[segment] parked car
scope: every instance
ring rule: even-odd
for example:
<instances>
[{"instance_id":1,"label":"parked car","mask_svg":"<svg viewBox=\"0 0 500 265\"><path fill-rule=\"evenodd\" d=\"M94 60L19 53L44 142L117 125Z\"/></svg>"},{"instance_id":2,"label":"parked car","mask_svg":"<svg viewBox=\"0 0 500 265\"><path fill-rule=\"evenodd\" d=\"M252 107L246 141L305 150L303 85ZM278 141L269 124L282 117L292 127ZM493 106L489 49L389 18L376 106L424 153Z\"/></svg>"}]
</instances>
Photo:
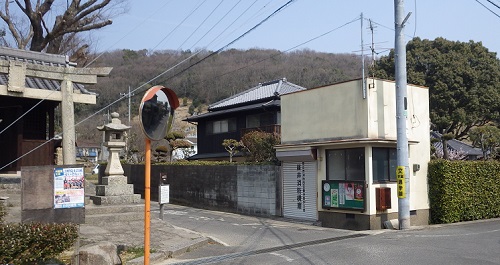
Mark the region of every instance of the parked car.
<instances>
[{"instance_id":1,"label":"parked car","mask_svg":"<svg viewBox=\"0 0 500 265\"><path fill-rule=\"evenodd\" d=\"M92 170L92 174L98 174L99 172L99 170L100 164L96 164L94 168Z\"/></svg>"}]
</instances>

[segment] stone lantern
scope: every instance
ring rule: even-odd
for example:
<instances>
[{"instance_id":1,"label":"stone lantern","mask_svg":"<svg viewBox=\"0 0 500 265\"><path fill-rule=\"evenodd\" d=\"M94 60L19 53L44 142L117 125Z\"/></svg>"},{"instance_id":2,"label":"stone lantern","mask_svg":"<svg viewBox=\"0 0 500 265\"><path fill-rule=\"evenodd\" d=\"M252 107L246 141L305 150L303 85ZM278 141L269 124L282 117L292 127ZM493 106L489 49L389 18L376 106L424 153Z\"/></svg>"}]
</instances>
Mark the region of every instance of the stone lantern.
<instances>
[{"instance_id":1,"label":"stone lantern","mask_svg":"<svg viewBox=\"0 0 500 265\"><path fill-rule=\"evenodd\" d=\"M120 164L119 152L125 147L126 143L124 137L125 132L131 128L121 123L119 119L119 114L114 111L111 115L112 119L111 123L102 126L98 126L97 129L105 132L105 140L103 145L107 147L109 151L108 164L104 172L105 176L123 175L124 173L121 163Z\"/></svg>"},{"instance_id":2,"label":"stone lantern","mask_svg":"<svg viewBox=\"0 0 500 265\"><path fill-rule=\"evenodd\" d=\"M121 123L118 113L115 112L111 114L112 119L111 123L96 128L100 131L104 131L105 137L104 146L107 146L109 152L108 163L100 182L96 187L96 196L91 196L92 201L97 205L106 204L121 204L136 203L140 202L140 194L133 194L133 184L128 184L127 177L123 175L124 171L120 161L119 153L126 145L124 137L125 132L131 128Z\"/></svg>"}]
</instances>

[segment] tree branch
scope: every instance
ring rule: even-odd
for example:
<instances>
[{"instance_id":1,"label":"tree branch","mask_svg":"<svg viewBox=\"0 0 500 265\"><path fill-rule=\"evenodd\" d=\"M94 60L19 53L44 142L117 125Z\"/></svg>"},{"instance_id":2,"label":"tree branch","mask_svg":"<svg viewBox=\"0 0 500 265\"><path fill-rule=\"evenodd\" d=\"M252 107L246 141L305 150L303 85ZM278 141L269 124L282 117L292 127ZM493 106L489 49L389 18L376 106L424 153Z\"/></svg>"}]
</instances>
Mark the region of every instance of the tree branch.
<instances>
[{"instance_id":1,"label":"tree branch","mask_svg":"<svg viewBox=\"0 0 500 265\"><path fill-rule=\"evenodd\" d=\"M105 0L101 3L93 6L89 6L90 2L94 3L97 1L95 0L88 2L79 8L78 12L79 14L75 17L75 21L81 20L82 19L88 15L96 11L101 9L109 4L111 0Z\"/></svg>"}]
</instances>

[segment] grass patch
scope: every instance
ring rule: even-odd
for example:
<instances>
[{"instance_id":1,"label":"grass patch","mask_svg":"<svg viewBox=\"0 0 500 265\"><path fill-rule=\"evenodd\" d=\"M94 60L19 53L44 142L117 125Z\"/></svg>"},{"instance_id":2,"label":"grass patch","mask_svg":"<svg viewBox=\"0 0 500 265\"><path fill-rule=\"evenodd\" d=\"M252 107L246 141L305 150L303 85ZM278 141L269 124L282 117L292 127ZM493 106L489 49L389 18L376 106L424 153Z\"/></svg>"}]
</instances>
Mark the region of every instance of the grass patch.
<instances>
[{"instance_id":1,"label":"grass patch","mask_svg":"<svg viewBox=\"0 0 500 265\"><path fill-rule=\"evenodd\" d=\"M94 184L97 185L98 183L98 175L96 174L90 174L92 175L87 175L86 177L86 181L90 181L89 182Z\"/></svg>"},{"instance_id":2,"label":"grass patch","mask_svg":"<svg viewBox=\"0 0 500 265\"><path fill-rule=\"evenodd\" d=\"M144 256L144 248L142 247L124 247L123 249L118 251L118 254L123 263L125 264L126 261L132 260ZM150 249L150 253L155 253L156 251L152 249Z\"/></svg>"}]
</instances>

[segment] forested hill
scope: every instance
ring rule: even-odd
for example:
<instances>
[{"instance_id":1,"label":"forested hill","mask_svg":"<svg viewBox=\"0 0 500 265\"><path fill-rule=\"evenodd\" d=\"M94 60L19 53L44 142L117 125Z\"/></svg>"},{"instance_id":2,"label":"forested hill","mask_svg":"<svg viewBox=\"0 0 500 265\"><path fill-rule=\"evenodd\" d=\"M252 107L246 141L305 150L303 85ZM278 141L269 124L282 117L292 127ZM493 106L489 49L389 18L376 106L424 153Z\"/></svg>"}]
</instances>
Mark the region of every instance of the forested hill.
<instances>
[{"instance_id":1,"label":"forested hill","mask_svg":"<svg viewBox=\"0 0 500 265\"><path fill-rule=\"evenodd\" d=\"M150 53L146 50L135 51L129 50L119 50L103 54L88 67L99 67L104 66L113 67L110 77L100 78L98 84L88 88L100 94L97 101L97 105L84 107L79 110L83 112L99 109L118 99L120 94L127 92L129 85L132 90L146 83L148 84L141 91L153 85L161 85L171 88L178 94L179 98L187 97L198 103L209 104L257 85L259 83L285 78L292 83L308 88L320 86L361 77L361 57L354 54L334 54L303 50L285 53L276 50L262 49L239 50L231 49L209 57L196 65L202 59L209 55L210 51L203 51L195 55L189 51L167 51ZM187 58L190 58L172 70L166 71ZM143 93L137 93L135 101L139 101ZM110 110L114 111L124 106L118 106L112 106ZM166 73L153 81L149 81L164 72ZM194 64L190 69L184 70Z\"/></svg>"}]
</instances>

